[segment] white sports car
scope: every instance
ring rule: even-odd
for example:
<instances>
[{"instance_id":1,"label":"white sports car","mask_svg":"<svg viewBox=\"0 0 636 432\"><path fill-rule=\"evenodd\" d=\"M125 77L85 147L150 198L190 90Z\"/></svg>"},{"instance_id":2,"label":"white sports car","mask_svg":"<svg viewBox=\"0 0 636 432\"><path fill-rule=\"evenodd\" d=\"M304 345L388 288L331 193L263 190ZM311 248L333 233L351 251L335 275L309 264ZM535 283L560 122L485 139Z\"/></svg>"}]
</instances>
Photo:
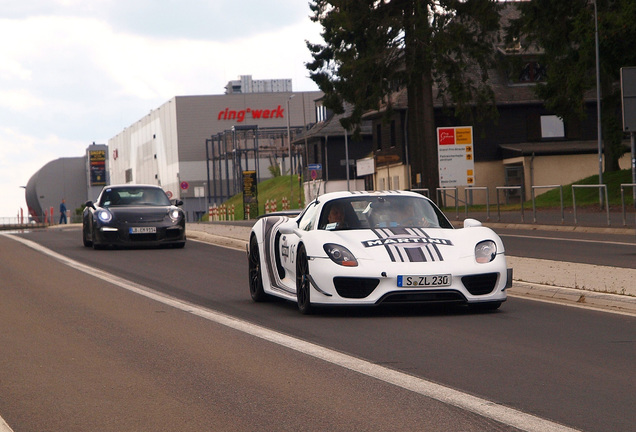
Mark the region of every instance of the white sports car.
<instances>
[{"instance_id":1,"label":"white sports car","mask_svg":"<svg viewBox=\"0 0 636 432\"><path fill-rule=\"evenodd\" d=\"M457 302L481 309L497 309L506 299L506 289L512 283L512 269L507 269L503 243L497 234L474 219L465 219L463 228L456 229L432 201L418 193L405 191L383 192L333 192L317 197L296 217L281 212L269 214L257 220L251 231L248 253L250 295L257 303L274 296L297 302L300 313L310 314L314 305L377 305L383 303L436 302Z\"/></svg>"}]
</instances>

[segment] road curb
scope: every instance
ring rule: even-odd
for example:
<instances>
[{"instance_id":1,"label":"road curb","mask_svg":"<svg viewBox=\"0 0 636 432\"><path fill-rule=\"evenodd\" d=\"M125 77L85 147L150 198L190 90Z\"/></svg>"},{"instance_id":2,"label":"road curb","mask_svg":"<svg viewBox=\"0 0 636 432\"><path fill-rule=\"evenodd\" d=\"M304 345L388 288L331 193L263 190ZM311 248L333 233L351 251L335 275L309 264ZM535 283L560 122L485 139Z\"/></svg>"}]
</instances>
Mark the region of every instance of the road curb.
<instances>
[{"instance_id":1,"label":"road curb","mask_svg":"<svg viewBox=\"0 0 636 432\"><path fill-rule=\"evenodd\" d=\"M534 300L542 300L562 304L595 309L605 311L610 311L629 315L636 316L636 297L631 296L577 289L531 283L532 282L513 281L513 286L508 289L508 294L513 297L528 298Z\"/></svg>"}]
</instances>

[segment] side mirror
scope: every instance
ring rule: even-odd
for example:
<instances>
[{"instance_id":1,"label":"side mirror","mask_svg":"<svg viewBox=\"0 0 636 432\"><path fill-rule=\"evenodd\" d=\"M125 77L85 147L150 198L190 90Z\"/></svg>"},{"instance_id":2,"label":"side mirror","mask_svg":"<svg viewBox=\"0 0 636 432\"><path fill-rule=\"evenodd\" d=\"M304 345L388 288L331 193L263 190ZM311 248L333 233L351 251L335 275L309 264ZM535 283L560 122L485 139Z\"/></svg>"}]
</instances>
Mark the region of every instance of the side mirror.
<instances>
[{"instance_id":1,"label":"side mirror","mask_svg":"<svg viewBox=\"0 0 636 432\"><path fill-rule=\"evenodd\" d=\"M289 220L281 225L279 229L280 232L285 235L294 234L298 235L300 238L302 231L298 230L298 226L295 220Z\"/></svg>"},{"instance_id":2,"label":"side mirror","mask_svg":"<svg viewBox=\"0 0 636 432\"><path fill-rule=\"evenodd\" d=\"M174 206L181 206L183 205L183 201L178 199L176 199L174 204L176 205Z\"/></svg>"},{"instance_id":3,"label":"side mirror","mask_svg":"<svg viewBox=\"0 0 636 432\"><path fill-rule=\"evenodd\" d=\"M476 219L468 218L464 220L463 225L464 228L473 227L478 227L482 226L482 223Z\"/></svg>"},{"instance_id":4,"label":"side mirror","mask_svg":"<svg viewBox=\"0 0 636 432\"><path fill-rule=\"evenodd\" d=\"M93 208L91 209L95 210L95 207L93 201L89 200L87 202L86 200L85 206L88 207Z\"/></svg>"}]
</instances>

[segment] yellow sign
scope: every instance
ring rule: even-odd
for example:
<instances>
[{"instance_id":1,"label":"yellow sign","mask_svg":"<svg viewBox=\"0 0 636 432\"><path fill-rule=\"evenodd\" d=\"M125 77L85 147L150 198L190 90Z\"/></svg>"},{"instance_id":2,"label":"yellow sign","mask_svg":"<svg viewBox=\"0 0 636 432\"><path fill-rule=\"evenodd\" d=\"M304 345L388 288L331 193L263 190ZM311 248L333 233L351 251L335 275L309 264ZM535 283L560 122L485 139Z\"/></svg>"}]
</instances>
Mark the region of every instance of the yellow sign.
<instances>
[{"instance_id":1,"label":"yellow sign","mask_svg":"<svg viewBox=\"0 0 636 432\"><path fill-rule=\"evenodd\" d=\"M456 144L459 145L473 145L472 128L456 128Z\"/></svg>"}]
</instances>

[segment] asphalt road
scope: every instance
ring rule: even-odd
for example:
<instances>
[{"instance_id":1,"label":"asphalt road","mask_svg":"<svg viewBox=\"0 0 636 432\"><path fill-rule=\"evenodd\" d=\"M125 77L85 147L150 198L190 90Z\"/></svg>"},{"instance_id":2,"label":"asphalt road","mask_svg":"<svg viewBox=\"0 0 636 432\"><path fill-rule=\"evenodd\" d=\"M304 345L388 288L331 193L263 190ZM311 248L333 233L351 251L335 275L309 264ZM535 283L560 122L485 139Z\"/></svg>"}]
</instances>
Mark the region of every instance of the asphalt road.
<instances>
[{"instance_id":1,"label":"asphalt road","mask_svg":"<svg viewBox=\"0 0 636 432\"><path fill-rule=\"evenodd\" d=\"M0 356L0 415L16 430L168 430L300 430L516 430L501 418L501 423L311 357L241 333L128 292L67 267L14 241L0 237L0 273L3 279L0 319L4 355ZM484 399L494 404L585 431L632 431L636 422L636 378L633 365L636 358L636 318L512 298L497 313L473 314L462 310L437 308L329 309L316 316L300 316L293 305L278 301L254 305L248 295L245 253L190 241L184 250L131 250L95 251L81 247L79 229L75 229L38 231L21 235L75 260L209 310L214 310L341 353Z\"/></svg>"},{"instance_id":2,"label":"asphalt road","mask_svg":"<svg viewBox=\"0 0 636 432\"><path fill-rule=\"evenodd\" d=\"M494 227L495 231L503 240L507 255L513 256L598 265L627 268L636 268L636 235L614 234L609 230L605 233L578 231L543 231L524 229L514 229L499 227Z\"/></svg>"}]
</instances>

